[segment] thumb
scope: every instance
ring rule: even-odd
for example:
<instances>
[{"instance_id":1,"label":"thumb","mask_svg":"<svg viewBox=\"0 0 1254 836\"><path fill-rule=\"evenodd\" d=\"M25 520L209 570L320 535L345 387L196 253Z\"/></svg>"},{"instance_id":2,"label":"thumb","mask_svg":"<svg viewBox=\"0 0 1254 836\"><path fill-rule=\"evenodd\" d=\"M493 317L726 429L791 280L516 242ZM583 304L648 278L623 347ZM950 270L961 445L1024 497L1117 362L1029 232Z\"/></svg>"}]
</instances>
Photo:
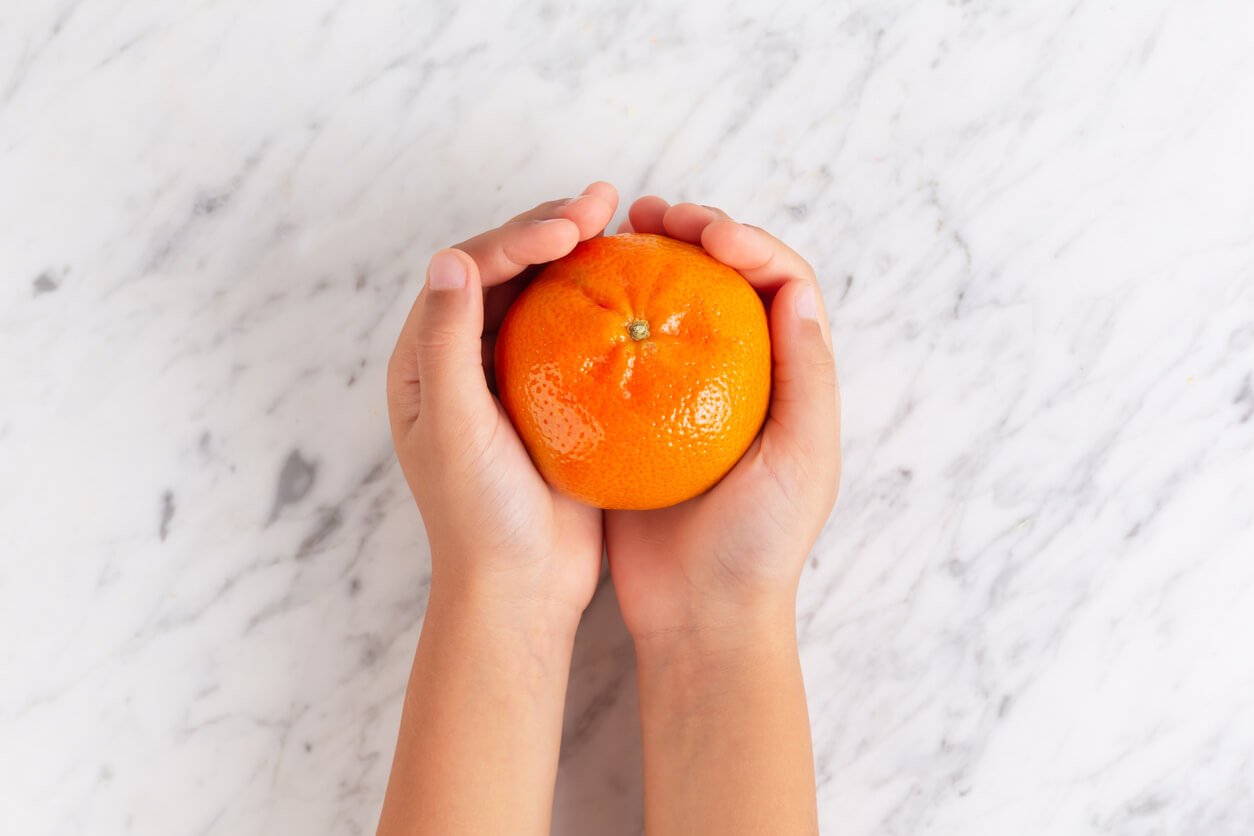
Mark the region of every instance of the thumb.
<instances>
[{"instance_id":1,"label":"thumb","mask_svg":"<svg viewBox=\"0 0 1254 836\"><path fill-rule=\"evenodd\" d=\"M772 442L783 442L804 460L834 455L839 443L839 396L833 352L825 327L826 317L817 288L813 282L794 278L781 286L771 303L770 322L773 362L772 396L769 411L768 433Z\"/></svg>"},{"instance_id":2,"label":"thumb","mask_svg":"<svg viewBox=\"0 0 1254 836\"><path fill-rule=\"evenodd\" d=\"M494 408L487 389L482 360L483 300L479 271L473 259L458 249L445 249L435 253L430 262L418 312L414 342L421 400L420 415L433 428L443 425L464 428L471 418Z\"/></svg>"}]
</instances>

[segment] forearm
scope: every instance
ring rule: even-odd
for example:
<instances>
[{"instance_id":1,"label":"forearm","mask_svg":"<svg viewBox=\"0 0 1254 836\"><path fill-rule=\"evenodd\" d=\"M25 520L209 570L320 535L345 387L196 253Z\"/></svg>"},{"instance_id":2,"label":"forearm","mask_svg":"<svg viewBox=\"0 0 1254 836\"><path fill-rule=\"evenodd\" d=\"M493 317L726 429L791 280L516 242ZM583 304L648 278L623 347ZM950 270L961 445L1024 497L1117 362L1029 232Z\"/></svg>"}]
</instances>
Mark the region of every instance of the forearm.
<instances>
[{"instance_id":1,"label":"forearm","mask_svg":"<svg viewBox=\"0 0 1254 836\"><path fill-rule=\"evenodd\" d=\"M817 833L813 760L807 710L792 618L781 624L778 618L768 624L730 633L683 635L637 642L638 674L644 750L646 828L650 836L699 833L792 835Z\"/></svg>"},{"instance_id":2,"label":"forearm","mask_svg":"<svg viewBox=\"0 0 1254 836\"><path fill-rule=\"evenodd\" d=\"M404 705L398 744L378 832L382 836L430 834L548 834L561 731L562 711L577 618L539 602L509 602L472 590L433 587Z\"/></svg>"}]
</instances>

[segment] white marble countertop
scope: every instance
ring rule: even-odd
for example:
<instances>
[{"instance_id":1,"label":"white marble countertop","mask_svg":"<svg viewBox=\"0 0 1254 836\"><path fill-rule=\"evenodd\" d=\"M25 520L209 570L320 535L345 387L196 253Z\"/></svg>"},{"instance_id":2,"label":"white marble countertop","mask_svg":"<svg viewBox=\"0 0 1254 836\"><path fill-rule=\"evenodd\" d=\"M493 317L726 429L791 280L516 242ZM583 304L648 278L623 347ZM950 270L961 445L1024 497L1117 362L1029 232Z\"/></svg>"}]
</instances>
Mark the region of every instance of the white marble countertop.
<instances>
[{"instance_id":1,"label":"white marble countertop","mask_svg":"<svg viewBox=\"0 0 1254 836\"><path fill-rule=\"evenodd\" d=\"M564 3L55 0L4 4L0 17L0 826L4 834L372 834L429 577L421 522L392 459L382 397L385 360L430 252L537 202L609 178L629 199L646 192L710 203L776 231L817 265L832 314L844 391L846 465L841 498L803 579L799 625L813 723L824 834L988 834L1249 835L1254 829L1254 379L1254 5L1216 0L817 2L799 4L608 2L595 11ZM631 646L604 586L579 636L557 793L556 834L640 833L640 761Z\"/></svg>"}]
</instances>

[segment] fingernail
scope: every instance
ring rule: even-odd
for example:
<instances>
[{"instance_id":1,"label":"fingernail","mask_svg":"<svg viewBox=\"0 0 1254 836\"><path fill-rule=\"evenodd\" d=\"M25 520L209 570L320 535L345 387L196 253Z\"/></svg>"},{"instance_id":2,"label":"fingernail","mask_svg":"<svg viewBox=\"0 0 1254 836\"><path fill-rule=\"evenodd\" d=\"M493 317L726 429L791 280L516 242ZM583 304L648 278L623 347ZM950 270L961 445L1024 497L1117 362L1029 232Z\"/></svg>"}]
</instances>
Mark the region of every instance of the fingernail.
<instances>
[{"instance_id":1,"label":"fingernail","mask_svg":"<svg viewBox=\"0 0 1254 836\"><path fill-rule=\"evenodd\" d=\"M812 320L817 321L817 307L816 292L813 287L807 286L796 297L794 303L795 310L799 318L806 320Z\"/></svg>"},{"instance_id":2,"label":"fingernail","mask_svg":"<svg viewBox=\"0 0 1254 836\"><path fill-rule=\"evenodd\" d=\"M552 218L548 219L538 220L534 222L539 225L546 225L558 223L574 223L567 218Z\"/></svg>"},{"instance_id":3,"label":"fingernail","mask_svg":"<svg viewBox=\"0 0 1254 836\"><path fill-rule=\"evenodd\" d=\"M432 258L428 271L427 283L429 288L436 291L461 289L466 285L467 275L465 266L460 258L452 252L446 250L436 253Z\"/></svg>"}]
</instances>

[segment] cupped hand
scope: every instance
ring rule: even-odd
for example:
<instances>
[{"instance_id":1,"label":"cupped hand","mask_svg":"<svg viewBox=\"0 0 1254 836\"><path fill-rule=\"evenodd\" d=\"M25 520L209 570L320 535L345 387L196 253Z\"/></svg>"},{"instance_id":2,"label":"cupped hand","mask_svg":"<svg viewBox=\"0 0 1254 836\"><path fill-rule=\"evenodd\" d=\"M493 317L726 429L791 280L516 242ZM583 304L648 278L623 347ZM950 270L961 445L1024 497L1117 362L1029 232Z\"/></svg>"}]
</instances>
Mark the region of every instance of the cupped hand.
<instances>
[{"instance_id":1,"label":"cupped hand","mask_svg":"<svg viewBox=\"0 0 1254 836\"><path fill-rule=\"evenodd\" d=\"M731 637L775 627L793 632L796 588L807 556L835 502L840 472L839 424L840 403L829 329L814 270L800 256L764 230L732 221L720 210L688 203L671 206L658 197L644 197L634 203L621 230L661 234L702 246L710 255L740 272L761 294L767 307L772 353L772 395L763 431L730 473L708 492L681 504L660 510L605 512L606 543L613 580L626 626L637 640L696 633Z\"/></svg>"},{"instance_id":2,"label":"cupped hand","mask_svg":"<svg viewBox=\"0 0 1254 836\"><path fill-rule=\"evenodd\" d=\"M498 227L433 255L425 282L402 329L388 368L388 403L394 445L405 476L422 515L431 545L433 585L473 586L497 599L553 602L578 616L595 591L602 548L601 512L556 493L541 478L490 388L492 347L502 316L523 285L517 278L529 267L562 257L582 241L603 232L617 206L617 193L611 185L597 182L577 198L546 202Z\"/></svg>"}]
</instances>

